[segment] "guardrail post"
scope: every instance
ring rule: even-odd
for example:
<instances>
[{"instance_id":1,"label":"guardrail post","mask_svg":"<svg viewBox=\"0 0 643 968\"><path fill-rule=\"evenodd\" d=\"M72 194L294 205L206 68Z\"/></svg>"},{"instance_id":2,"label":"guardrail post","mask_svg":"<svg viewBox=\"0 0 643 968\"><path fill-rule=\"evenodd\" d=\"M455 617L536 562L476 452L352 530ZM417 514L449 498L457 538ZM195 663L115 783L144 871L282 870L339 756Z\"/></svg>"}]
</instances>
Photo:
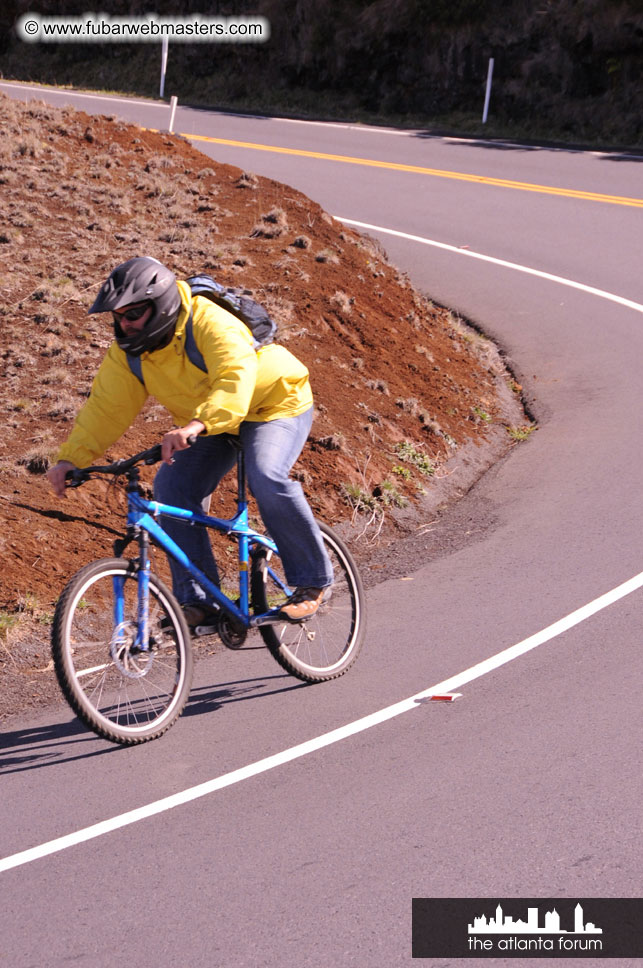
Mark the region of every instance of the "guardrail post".
<instances>
[{"instance_id":1,"label":"guardrail post","mask_svg":"<svg viewBox=\"0 0 643 968\"><path fill-rule=\"evenodd\" d=\"M173 129L175 113L177 105L177 96L172 96L170 102L171 114L170 112L169 132L172 133Z\"/></svg>"},{"instance_id":2,"label":"guardrail post","mask_svg":"<svg viewBox=\"0 0 643 968\"><path fill-rule=\"evenodd\" d=\"M485 124L487 120L491 89L494 65L494 58L490 58L489 62L486 89L486 93L482 118L482 123Z\"/></svg>"},{"instance_id":3,"label":"guardrail post","mask_svg":"<svg viewBox=\"0 0 643 968\"><path fill-rule=\"evenodd\" d=\"M160 95L161 100L164 96L165 80L168 55L168 37L164 35L162 39L161 74L160 83Z\"/></svg>"}]
</instances>

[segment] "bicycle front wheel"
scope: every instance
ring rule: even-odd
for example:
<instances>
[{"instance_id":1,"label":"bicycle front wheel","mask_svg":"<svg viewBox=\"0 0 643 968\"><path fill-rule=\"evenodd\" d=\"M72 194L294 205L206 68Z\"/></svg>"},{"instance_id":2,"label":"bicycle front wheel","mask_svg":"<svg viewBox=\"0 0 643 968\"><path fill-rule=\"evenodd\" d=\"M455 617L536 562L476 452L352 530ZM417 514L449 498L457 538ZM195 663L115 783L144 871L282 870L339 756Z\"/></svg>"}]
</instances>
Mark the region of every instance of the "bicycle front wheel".
<instances>
[{"instance_id":1,"label":"bicycle front wheel","mask_svg":"<svg viewBox=\"0 0 643 968\"><path fill-rule=\"evenodd\" d=\"M314 616L305 622L295 624L285 621L275 625L260 626L259 630L270 652L281 666L296 677L308 682L319 682L335 678L346 672L354 662L361 648L365 633L365 597L360 576L352 556L344 544L327 525L320 523L323 540L334 570L334 581L330 598L321 604ZM279 607L288 597L289 591L279 557L261 547L252 556L251 587L254 614L261 614Z\"/></svg>"},{"instance_id":2,"label":"bicycle front wheel","mask_svg":"<svg viewBox=\"0 0 643 968\"><path fill-rule=\"evenodd\" d=\"M54 666L63 694L80 719L97 734L113 742L130 745L157 738L171 726L183 710L191 686L193 663L190 634L176 599L156 576L149 575L149 649L143 650L137 647L138 615L138 568L135 562L115 558L100 560L81 569L68 583L57 604L52 631L52 646Z\"/></svg>"}]
</instances>

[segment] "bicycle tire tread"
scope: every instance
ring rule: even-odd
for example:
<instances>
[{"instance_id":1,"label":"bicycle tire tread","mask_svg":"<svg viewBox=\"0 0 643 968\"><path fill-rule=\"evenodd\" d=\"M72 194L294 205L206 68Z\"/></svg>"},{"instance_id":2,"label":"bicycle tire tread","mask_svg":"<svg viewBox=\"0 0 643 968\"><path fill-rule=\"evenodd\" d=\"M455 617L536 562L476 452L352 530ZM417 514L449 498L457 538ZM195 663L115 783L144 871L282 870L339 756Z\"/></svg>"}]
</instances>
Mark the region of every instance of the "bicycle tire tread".
<instances>
[{"instance_id":1,"label":"bicycle tire tread","mask_svg":"<svg viewBox=\"0 0 643 968\"><path fill-rule=\"evenodd\" d=\"M320 522L319 526L325 540L334 546L340 557L344 559L344 566L350 576L359 608L358 624L350 650L344 661L336 670L315 672L313 667L297 661L279 639L272 626L260 626L259 630L266 645L273 657L284 670L303 681L310 683L319 683L339 678L353 666L362 648L366 631L366 620L365 597L361 576L351 553L343 542L330 527ZM265 564L265 555L261 551L253 558L251 581L253 608L256 614L267 610L263 571Z\"/></svg>"},{"instance_id":2,"label":"bicycle tire tread","mask_svg":"<svg viewBox=\"0 0 643 968\"><path fill-rule=\"evenodd\" d=\"M105 558L86 564L69 580L58 599L54 614L51 637L53 665L59 686L67 703L84 725L106 740L123 745L133 746L159 738L172 726L181 714L189 697L193 666L190 634L179 606L174 597L161 580L152 575L150 580L160 590L175 614L186 643L183 695L169 719L156 729L137 733L126 733L115 728L110 728L105 718L92 715L89 702L81 702L67 669L64 654L65 649L64 628L70 601L73 597L79 584L94 573L99 575L101 571L119 567L132 574L136 573L136 562L121 558Z\"/></svg>"}]
</instances>

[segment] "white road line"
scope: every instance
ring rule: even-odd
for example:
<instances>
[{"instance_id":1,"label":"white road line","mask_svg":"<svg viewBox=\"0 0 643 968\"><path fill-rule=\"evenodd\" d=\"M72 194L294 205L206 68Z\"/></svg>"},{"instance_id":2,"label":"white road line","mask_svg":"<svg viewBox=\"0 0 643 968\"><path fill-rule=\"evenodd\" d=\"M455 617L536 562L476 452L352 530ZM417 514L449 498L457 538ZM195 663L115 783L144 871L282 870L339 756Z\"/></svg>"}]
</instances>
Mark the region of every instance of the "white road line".
<instances>
[{"instance_id":1,"label":"white road line","mask_svg":"<svg viewBox=\"0 0 643 968\"><path fill-rule=\"evenodd\" d=\"M241 768L175 794L0 860L0 873L39 859L198 799L346 739L421 706L423 700L432 695L448 693L493 671L569 630L615 602L643 587L643 572L634 577L539 632L477 664L404 700L310 740Z\"/></svg>"},{"instance_id":2,"label":"white road line","mask_svg":"<svg viewBox=\"0 0 643 968\"><path fill-rule=\"evenodd\" d=\"M355 226L359 228L390 235L414 242L431 246L454 253L515 270L564 285L613 302L643 313L643 304L639 303L600 289L543 271L517 264L462 248L422 237L391 229L338 216L333 216L347 225Z\"/></svg>"},{"instance_id":3,"label":"white road line","mask_svg":"<svg viewBox=\"0 0 643 968\"><path fill-rule=\"evenodd\" d=\"M399 129L347 122L331 122L305 119L285 118L279 116L246 114L233 111L212 110L207 112L213 116L239 116L243 119L266 121L275 121L295 125L314 126L326 128L337 128L364 133L387 134L398 136L414 137L425 134L424 129ZM0 87L73 96L74 97L104 100L118 103L137 104L154 107L161 107L168 111L169 105L166 101L143 100L119 96L95 94L90 92L79 92L73 89L51 87L44 85L30 85L19 82L0 81ZM178 104L179 109L190 110L193 106L189 104ZM474 139L460 139L455 137L448 139L453 141Z\"/></svg>"},{"instance_id":4,"label":"white road line","mask_svg":"<svg viewBox=\"0 0 643 968\"><path fill-rule=\"evenodd\" d=\"M42 86L28 85L17 82L12 83L3 81L0 84L0 88L16 89L54 95L82 98L135 105L142 105L146 107L159 108L169 111L169 104L163 102L151 100L146 100L89 93L82 93L71 89Z\"/></svg>"},{"instance_id":5,"label":"white road line","mask_svg":"<svg viewBox=\"0 0 643 968\"><path fill-rule=\"evenodd\" d=\"M0 860L0 873L50 855L208 795L343 740L419 707L424 699L432 695L451 692L465 684L481 677L569 630L620 599L643 587L643 572L633 578L530 637L465 670L406 699L318 737L239 769L173 795ZM643 305L608 292L552 274L410 234L337 216L344 223L372 231L380 232L516 270L580 290L642 312ZM100 97L73 92L75 97ZM106 100L118 99L101 97Z\"/></svg>"}]
</instances>

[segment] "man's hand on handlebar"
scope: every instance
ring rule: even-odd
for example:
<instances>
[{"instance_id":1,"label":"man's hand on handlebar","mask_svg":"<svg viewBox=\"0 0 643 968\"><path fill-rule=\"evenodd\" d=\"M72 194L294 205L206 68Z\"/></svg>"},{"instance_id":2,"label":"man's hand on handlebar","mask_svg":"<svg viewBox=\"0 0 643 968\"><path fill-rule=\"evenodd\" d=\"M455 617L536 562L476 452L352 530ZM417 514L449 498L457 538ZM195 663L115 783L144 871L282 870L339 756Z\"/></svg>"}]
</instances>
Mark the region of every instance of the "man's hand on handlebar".
<instances>
[{"instance_id":1,"label":"man's hand on handlebar","mask_svg":"<svg viewBox=\"0 0 643 968\"><path fill-rule=\"evenodd\" d=\"M105 467L89 467L87 471L104 474L120 474L143 460L148 464L157 462L160 458L167 463L172 463L172 456L175 452L186 449L194 443L198 435L206 428L201 421L193 420L184 427L175 429L164 435L159 449L159 445L142 452L127 460L118 461ZM78 471L77 466L68 461L62 460L48 470L47 475L51 488L58 497L65 497L67 488L67 475L74 471ZM90 478L90 474L75 477L72 486L77 486Z\"/></svg>"},{"instance_id":2,"label":"man's hand on handlebar","mask_svg":"<svg viewBox=\"0 0 643 968\"><path fill-rule=\"evenodd\" d=\"M199 435L205 429L205 425L200 421L195 419L189 422L186 426L172 430L165 434L162 440L162 459L165 463L172 464L172 455L177 451L186 449L193 443L190 439Z\"/></svg>"},{"instance_id":3,"label":"man's hand on handlebar","mask_svg":"<svg viewBox=\"0 0 643 968\"><path fill-rule=\"evenodd\" d=\"M66 493L65 478L67 473L76 469L73 463L62 460L47 470L47 477L54 492L58 497L65 497Z\"/></svg>"}]
</instances>

